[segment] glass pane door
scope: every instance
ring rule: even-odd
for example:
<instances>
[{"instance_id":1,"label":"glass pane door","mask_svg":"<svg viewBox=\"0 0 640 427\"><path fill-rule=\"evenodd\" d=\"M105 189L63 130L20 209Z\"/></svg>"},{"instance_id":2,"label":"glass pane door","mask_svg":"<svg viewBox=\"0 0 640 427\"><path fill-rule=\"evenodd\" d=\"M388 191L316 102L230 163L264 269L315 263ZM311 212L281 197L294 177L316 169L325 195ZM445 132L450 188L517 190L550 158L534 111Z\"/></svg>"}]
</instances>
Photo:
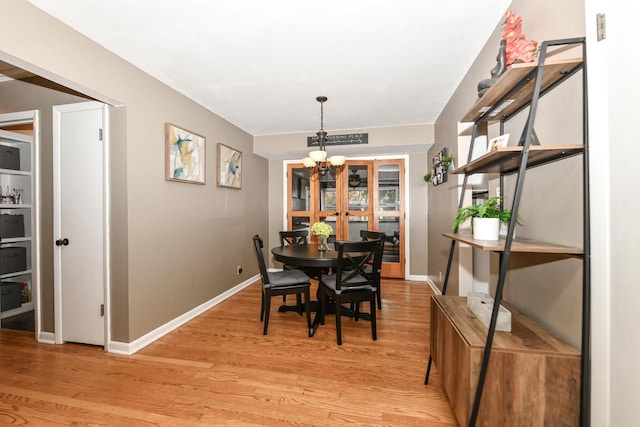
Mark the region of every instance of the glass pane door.
<instances>
[{"instance_id":1,"label":"glass pane door","mask_svg":"<svg viewBox=\"0 0 640 427\"><path fill-rule=\"evenodd\" d=\"M404 278L404 196L403 191L405 187L401 185L401 179L404 175L404 164L402 160L385 160L376 162L375 182L376 186L375 209L377 230L385 233L385 240L382 273L383 277L389 277Z\"/></svg>"},{"instance_id":2,"label":"glass pane door","mask_svg":"<svg viewBox=\"0 0 640 427\"><path fill-rule=\"evenodd\" d=\"M340 186L342 192L344 211L341 217L343 230L341 239L355 241L361 240L360 230L372 230L372 209L373 203L372 192L370 188L372 183L372 161L348 161L341 172L341 179Z\"/></svg>"},{"instance_id":3,"label":"glass pane door","mask_svg":"<svg viewBox=\"0 0 640 427\"><path fill-rule=\"evenodd\" d=\"M332 239L342 239L342 226L340 222L342 201L340 197L340 189L337 184L340 178L340 171L331 170L326 170L324 174L317 174L315 178L317 183L318 190L316 194L316 202L318 209L316 216L316 221L325 222L331 226L334 231ZM313 235L313 241L317 241L317 237Z\"/></svg>"},{"instance_id":4,"label":"glass pane door","mask_svg":"<svg viewBox=\"0 0 640 427\"><path fill-rule=\"evenodd\" d=\"M293 229L307 228L317 221L325 222L333 228L336 240L360 241L360 230L381 231L385 233L385 240L382 273L383 277L404 278L404 186L400 184L404 181L404 162L401 158L391 160L347 161L343 167L338 170L330 169L321 174L300 164L289 165L287 174L288 228ZM312 241L317 242L317 236L311 236Z\"/></svg>"},{"instance_id":5,"label":"glass pane door","mask_svg":"<svg viewBox=\"0 0 640 427\"><path fill-rule=\"evenodd\" d=\"M287 216L288 230L304 229L309 227L313 216L313 200L311 196L312 188L311 189L310 170L302 165L289 165L287 173L287 201L288 209Z\"/></svg>"}]
</instances>

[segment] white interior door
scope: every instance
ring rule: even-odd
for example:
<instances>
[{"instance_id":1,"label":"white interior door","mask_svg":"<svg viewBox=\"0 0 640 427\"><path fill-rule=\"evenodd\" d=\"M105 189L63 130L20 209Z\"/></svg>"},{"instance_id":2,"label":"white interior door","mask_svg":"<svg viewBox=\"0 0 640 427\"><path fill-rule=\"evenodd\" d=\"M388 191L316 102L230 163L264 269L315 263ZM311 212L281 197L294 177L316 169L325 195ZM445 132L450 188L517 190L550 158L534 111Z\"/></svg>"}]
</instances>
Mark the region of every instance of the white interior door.
<instances>
[{"instance_id":1,"label":"white interior door","mask_svg":"<svg viewBox=\"0 0 640 427\"><path fill-rule=\"evenodd\" d=\"M104 237L105 223L104 152L103 148L104 104L95 102L54 106L54 242L50 242L54 249L54 286L56 298L56 321L55 330L56 342L75 342L98 345L104 345L106 327L104 314L105 288L105 241Z\"/></svg>"}]
</instances>

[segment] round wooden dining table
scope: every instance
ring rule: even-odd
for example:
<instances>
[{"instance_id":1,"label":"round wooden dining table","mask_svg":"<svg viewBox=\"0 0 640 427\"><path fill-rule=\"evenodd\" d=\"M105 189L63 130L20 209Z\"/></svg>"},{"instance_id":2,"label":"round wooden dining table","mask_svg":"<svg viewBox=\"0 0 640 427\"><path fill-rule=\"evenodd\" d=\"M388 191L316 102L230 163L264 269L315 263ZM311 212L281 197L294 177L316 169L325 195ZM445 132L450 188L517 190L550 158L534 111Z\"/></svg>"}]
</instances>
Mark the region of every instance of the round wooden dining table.
<instances>
[{"instance_id":1,"label":"round wooden dining table","mask_svg":"<svg viewBox=\"0 0 640 427\"><path fill-rule=\"evenodd\" d=\"M312 244L303 245L294 245L280 246L276 247L271 250L273 256L275 260L284 264L299 267L313 269L313 268L324 269L337 266L338 258L338 252L331 248L327 250L320 251L317 244Z\"/></svg>"}]
</instances>

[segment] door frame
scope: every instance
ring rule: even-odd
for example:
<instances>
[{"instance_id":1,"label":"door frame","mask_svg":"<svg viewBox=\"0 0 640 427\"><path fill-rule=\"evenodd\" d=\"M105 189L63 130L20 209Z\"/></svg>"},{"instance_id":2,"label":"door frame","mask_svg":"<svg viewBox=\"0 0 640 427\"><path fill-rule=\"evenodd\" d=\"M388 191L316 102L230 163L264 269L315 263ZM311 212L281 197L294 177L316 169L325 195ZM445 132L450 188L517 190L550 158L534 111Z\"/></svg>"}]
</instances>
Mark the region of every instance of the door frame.
<instances>
[{"instance_id":1,"label":"door frame","mask_svg":"<svg viewBox=\"0 0 640 427\"><path fill-rule=\"evenodd\" d=\"M103 191L103 281L104 317L104 347L108 352L111 333L110 328L110 243L109 239L110 233L109 225L110 221L110 188L109 127L108 105L97 101L90 101L78 103L53 106L53 202L53 213L54 217L53 240L60 236L60 195L59 191L60 183L60 118L62 113L95 109L101 109L103 126L102 133L102 158L103 174L102 179ZM61 260L59 251L54 250L54 330L54 340L56 344L62 344L62 315Z\"/></svg>"},{"instance_id":2,"label":"door frame","mask_svg":"<svg viewBox=\"0 0 640 427\"><path fill-rule=\"evenodd\" d=\"M389 160L400 159L404 161L404 176L399 177L404 187L404 240L404 280L408 280L410 276L410 228L411 224L410 211L410 203L409 180L410 173L409 154L400 154L396 155L372 156L361 156L347 157L347 161L368 160L366 161L377 160ZM283 211L282 220L282 229L287 229L288 223L287 212L288 214L288 185L287 172L290 164L301 164L301 160L283 160L282 185L282 207Z\"/></svg>"}]
</instances>

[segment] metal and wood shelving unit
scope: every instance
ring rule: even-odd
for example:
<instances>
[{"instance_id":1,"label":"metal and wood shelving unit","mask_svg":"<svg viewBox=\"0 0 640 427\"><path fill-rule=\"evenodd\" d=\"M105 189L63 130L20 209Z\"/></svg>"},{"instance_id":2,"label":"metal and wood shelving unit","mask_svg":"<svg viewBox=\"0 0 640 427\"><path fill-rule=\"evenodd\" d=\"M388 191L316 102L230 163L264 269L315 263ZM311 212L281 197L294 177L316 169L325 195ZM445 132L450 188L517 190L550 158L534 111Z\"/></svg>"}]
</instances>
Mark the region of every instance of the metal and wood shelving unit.
<instances>
[{"instance_id":1,"label":"metal and wood shelving unit","mask_svg":"<svg viewBox=\"0 0 640 427\"><path fill-rule=\"evenodd\" d=\"M512 208L512 214L506 238L493 242L477 241L469 234L455 232L442 235L452 240L442 293L446 293L456 242L464 243L483 250L500 253L500 266L491 319L485 341L471 410L468 416L468 426L474 426L477 420L494 343L495 330L511 253L538 253L561 254L582 259L583 268L582 329L581 350L579 354L579 422L581 426L589 426L590 350L590 239L588 131L586 68L586 47L584 38L561 39L541 43L538 62L512 65L505 72L460 121L473 123L468 162L452 172L464 175L459 207L462 207L468 176L477 173L500 173L500 185L504 189L504 176L514 174L516 179ZM524 239L514 239L514 234L525 175L527 169L558 161L581 154L583 161L583 248L571 247ZM543 146L531 143L539 98L582 70L583 110L583 144ZM489 122L500 122L501 134L505 122L528 107L527 118L518 145L498 149L472 160L473 143L477 135L479 127ZM445 296L433 303L441 307L456 333L470 329L455 326L456 318L460 317L453 307L459 306L454 297ZM570 47L582 47L582 58L546 60L551 46L562 52ZM432 348L424 384L428 382L430 369L434 354L434 344L438 344L432 325ZM473 380L469 386L473 388Z\"/></svg>"}]
</instances>

